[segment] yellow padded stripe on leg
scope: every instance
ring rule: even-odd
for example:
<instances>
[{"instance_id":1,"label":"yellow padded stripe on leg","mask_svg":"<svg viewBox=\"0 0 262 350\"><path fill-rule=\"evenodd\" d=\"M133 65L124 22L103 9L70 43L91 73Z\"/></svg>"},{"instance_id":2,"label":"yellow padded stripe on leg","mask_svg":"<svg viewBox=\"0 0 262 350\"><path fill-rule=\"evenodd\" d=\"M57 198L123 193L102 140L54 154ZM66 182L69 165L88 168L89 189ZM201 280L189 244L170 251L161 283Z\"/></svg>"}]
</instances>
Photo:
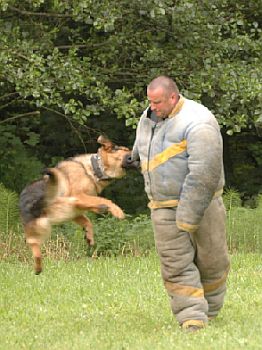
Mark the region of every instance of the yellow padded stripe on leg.
<instances>
[{"instance_id":1,"label":"yellow padded stripe on leg","mask_svg":"<svg viewBox=\"0 0 262 350\"><path fill-rule=\"evenodd\" d=\"M170 294L174 294L184 296L199 298L204 297L204 290L201 288L197 288L190 286L186 286L175 283L169 282L170 281L165 281L164 284L166 289Z\"/></svg>"},{"instance_id":2,"label":"yellow padded stripe on leg","mask_svg":"<svg viewBox=\"0 0 262 350\"><path fill-rule=\"evenodd\" d=\"M148 205L149 208L152 209L162 208L177 207L178 203L178 200L174 200L160 201L151 200Z\"/></svg>"},{"instance_id":3,"label":"yellow padded stripe on leg","mask_svg":"<svg viewBox=\"0 0 262 350\"><path fill-rule=\"evenodd\" d=\"M213 291L217 289L224 284L227 278L227 277L229 270L229 269L226 271L225 271L221 278L212 283L203 283L204 292L207 293L213 292Z\"/></svg>"},{"instance_id":4,"label":"yellow padded stripe on leg","mask_svg":"<svg viewBox=\"0 0 262 350\"><path fill-rule=\"evenodd\" d=\"M177 221L176 223L178 228L181 230L191 233L194 233L199 227L199 225L193 225L185 223L184 223Z\"/></svg>"}]
</instances>

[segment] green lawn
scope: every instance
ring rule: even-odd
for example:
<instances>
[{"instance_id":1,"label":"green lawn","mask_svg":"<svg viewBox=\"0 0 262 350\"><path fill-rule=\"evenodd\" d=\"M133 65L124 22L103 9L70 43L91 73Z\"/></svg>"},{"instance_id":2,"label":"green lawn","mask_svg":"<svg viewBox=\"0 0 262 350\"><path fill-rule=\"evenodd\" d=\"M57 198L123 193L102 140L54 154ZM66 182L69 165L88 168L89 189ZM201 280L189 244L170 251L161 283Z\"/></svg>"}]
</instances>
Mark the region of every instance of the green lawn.
<instances>
[{"instance_id":1,"label":"green lawn","mask_svg":"<svg viewBox=\"0 0 262 350\"><path fill-rule=\"evenodd\" d=\"M262 259L260 254L236 254L232 256L232 266L225 305L218 318L209 325L206 329L194 334L183 334L170 312L168 300L160 278L158 257L153 253L146 257L100 258L96 260L83 259L66 262L45 259L45 270L40 276L34 275L32 266L25 263L1 261L0 266L0 350L30 349L85 350L91 349L100 350L114 349L121 350L128 349L137 350L178 349L207 350L262 349Z\"/></svg>"}]
</instances>

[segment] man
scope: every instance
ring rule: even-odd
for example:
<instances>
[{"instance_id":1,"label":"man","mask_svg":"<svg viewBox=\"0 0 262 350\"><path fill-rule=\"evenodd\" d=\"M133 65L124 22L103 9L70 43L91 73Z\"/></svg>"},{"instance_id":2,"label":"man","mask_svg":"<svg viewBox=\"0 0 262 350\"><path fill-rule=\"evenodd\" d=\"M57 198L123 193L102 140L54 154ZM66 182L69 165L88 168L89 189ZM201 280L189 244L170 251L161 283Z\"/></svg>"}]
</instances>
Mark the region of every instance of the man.
<instances>
[{"instance_id":1,"label":"man","mask_svg":"<svg viewBox=\"0 0 262 350\"><path fill-rule=\"evenodd\" d=\"M180 94L175 82L167 76L159 76L149 83L147 90L147 94L150 106L144 112L139 122L132 154L132 160L140 159L147 194L150 201L151 215L154 231L156 247L160 258L162 278L166 289L170 297L172 310L182 328L188 331L195 331L205 327L209 319L216 317L223 304L224 297L226 290L226 281L229 268L229 258L227 249L225 227L225 210L221 196L223 190L224 180L222 147L222 139L219 126L215 118L207 108L200 104L185 98Z\"/></svg>"}]
</instances>

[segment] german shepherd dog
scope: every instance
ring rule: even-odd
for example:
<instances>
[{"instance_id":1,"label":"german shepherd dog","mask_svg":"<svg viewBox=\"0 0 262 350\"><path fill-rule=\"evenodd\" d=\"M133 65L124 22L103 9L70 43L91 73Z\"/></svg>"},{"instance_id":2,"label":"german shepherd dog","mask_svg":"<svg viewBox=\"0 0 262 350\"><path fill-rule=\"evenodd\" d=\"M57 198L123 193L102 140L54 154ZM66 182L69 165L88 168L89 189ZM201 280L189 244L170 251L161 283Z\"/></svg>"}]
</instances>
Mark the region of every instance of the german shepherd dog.
<instances>
[{"instance_id":1,"label":"german shepherd dog","mask_svg":"<svg viewBox=\"0 0 262 350\"><path fill-rule=\"evenodd\" d=\"M73 221L83 227L87 241L89 245L94 245L93 227L91 221L83 214L87 211L98 213L110 212L114 216L120 219L124 219L124 214L121 208L109 200L98 196L99 193L114 179L123 177L126 173L125 166L130 168L130 160L131 153L128 148L114 145L107 137L100 136L97 141L101 145L96 154L85 154L70 158L60 162L56 167L45 169L42 178L29 184L20 194L19 207L25 233L26 243L31 247L35 265L34 268L36 274L40 274L42 270L41 244L50 236L52 225L59 224L69 221Z\"/></svg>"}]
</instances>

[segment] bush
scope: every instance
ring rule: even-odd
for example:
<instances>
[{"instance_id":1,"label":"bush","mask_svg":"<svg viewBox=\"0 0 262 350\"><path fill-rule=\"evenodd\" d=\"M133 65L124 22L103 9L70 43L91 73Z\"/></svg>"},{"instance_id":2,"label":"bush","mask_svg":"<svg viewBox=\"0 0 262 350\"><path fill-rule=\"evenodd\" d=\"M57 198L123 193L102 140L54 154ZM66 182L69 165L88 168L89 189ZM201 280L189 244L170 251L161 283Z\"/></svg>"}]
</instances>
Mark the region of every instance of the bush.
<instances>
[{"instance_id":1,"label":"bush","mask_svg":"<svg viewBox=\"0 0 262 350\"><path fill-rule=\"evenodd\" d=\"M52 259L61 259L65 260L89 257L127 255L137 256L146 255L150 250L154 249L154 243L152 227L149 217L142 215L135 218L130 217L121 221L109 216L95 218L95 215L90 214L94 226L95 238L95 247L88 247L82 229L73 223L68 223L58 226L53 227L52 235L42 246L42 254L44 258L48 257ZM23 232L21 226L17 225L16 232L10 231L0 231L0 259L12 259L15 257L22 261L28 261L30 258L30 249L26 246Z\"/></svg>"},{"instance_id":2,"label":"bush","mask_svg":"<svg viewBox=\"0 0 262 350\"><path fill-rule=\"evenodd\" d=\"M148 252L155 248L152 225L149 216L145 214L135 217L128 216L123 220L119 220L109 215L103 217L88 213L94 227L95 237L95 247L89 247L87 246L82 229L74 223L67 223L53 227L52 235L45 243L42 248L42 253L44 258L68 260L77 259L85 257L111 256L124 255L139 256L148 254ZM245 208L238 206L240 202L238 193L234 190L225 192L224 199L227 209L227 234L228 244L230 252L238 251L245 252L262 252L262 239L261 235L262 219L262 195L258 196L257 208L253 209ZM30 249L26 246L22 229L19 220L17 205L18 198L16 194L7 190L0 184L0 259L17 259L21 261L27 261L31 260L31 254Z\"/></svg>"},{"instance_id":3,"label":"bush","mask_svg":"<svg viewBox=\"0 0 262 350\"><path fill-rule=\"evenodd\" d=\"M152 227L149 217L145 215L141 215L135 218L131 218L120 221L112 217L102 218L98 219L95 225L95 234L96 246L95 251L97 255L122 255L131 254L135 256L145 254L154 247L154 243Z\"/></svg>"}]
</instances>

